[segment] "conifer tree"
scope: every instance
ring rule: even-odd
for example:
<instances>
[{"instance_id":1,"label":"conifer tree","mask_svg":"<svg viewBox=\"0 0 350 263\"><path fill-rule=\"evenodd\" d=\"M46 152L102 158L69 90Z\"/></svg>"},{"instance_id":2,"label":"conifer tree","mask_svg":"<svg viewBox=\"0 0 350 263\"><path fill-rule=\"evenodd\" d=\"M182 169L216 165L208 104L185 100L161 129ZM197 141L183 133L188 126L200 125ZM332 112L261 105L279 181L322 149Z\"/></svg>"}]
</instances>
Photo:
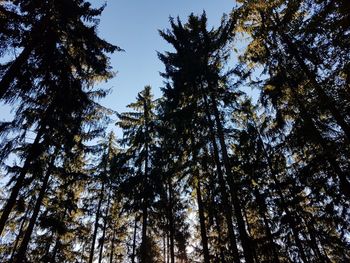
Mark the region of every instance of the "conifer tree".
<instances>
[{"instance_id":1,"label":"conifer tree","mask_svg":"<svg viewBox=\"0 0 350 263\"><path fill-rule=\"evenodd\" d=\"M155 115L154 110L155 106L150 86L146 86L138 95L136 102L127 106L135 111L118 114L119 120L118 125L124 130L124 136L122 140L124 145L128 146L128 158L135 168L135 173L129 180L135 184L129 186L139 189L139 193L137 193L135 197L140 206L139 208L142 216L142 221L141 244L139 250L139 257L141 262L149 262L154 257L156 252L151 249L154 244L150 233L150 209L153 203L155 195L154 188L155 178L156 174L154 174L153 163L155 144Z\"/></svg>"},{"instance_id":2,"label":"conifer tree","mask_svg":"<svg viewBox=\"0 0 350 263\"><path fill-rule=\"evenodd\" d=\"M118 141L112 131L106 136L112 112L97 103L109 91L95 85L112 77L108 54L121 49L97 37L98 19L105 7L95 8L86 0L59 0L45 1L0 0L0 102L12 107L14 117L0 123L0 182L6 186L0 192L0 261L6 263L43 262L108 262L177 263L198 262L247 263L270 262L330 263L350 261L349 226L349 166L350 137L349 56L350 4L344 0L238 0L229 17L224 16L217 28L208 28L207 14L189 16L187 22L170 18L170 28L158 33L172 47L172 51L157 54L166 69L161 75L165 81L161 97L154 100L150 85L146 86L128 106L131 111L118 114L117 126L123 134ZM249 98L247 88L259 88L260 98Z\"/></svg>"},{"instance_id":3,"label":"conifer tree","mask_svg":"<svg viewBox=\"0 0 350 263\"><path fill-rule=\"evenodd\" d=\"M37 35L35 47L30 43L23 47L23 51L14 62L8 64L7 69L2 77L0 87L1 98L8 102L16 100L22 105L17 109L15 118L4 131L15 130L20 131L15 141L22 142L29 129L35 130L35 140L28 149L23 159L23 166L17 177L13 186L8 200L4 206L0 221L0 232L2 232L14 205L19 192L22 187L26 176L35 159L55 144L62 144L68 149L74 145L73 139L84 126L83 118L99 107L93 99L106 95L105 91L101 90L91 93L91 86L96 80L107 79L112 76L109 69L108 60L105 53L114 51L119 49L96 36L96 24L89 26L84 20L93 22L93 18L101 13L103 9L92 9L89 4L83 1L65 2L57 1L27 2L17 1L18 7L22 13L26 14L26 20L36 24L38 19L45 19L44 29L40 29L40 42ZM41 142L49 132L52 136L56 132L63 141L49 142ZM38 35L38 32L28 32L20 43L25 44L26 40L35 42L35 38L30 33ZM33 24L33 31L38 30ZM71 10L70 14L65 12ZM11 150L16 146L12 145ZM41 149L41 145L46 146ZM27 25L29 29L31 25Z\"/></svg>"},{"instance_id":4,"label":"conifer tree","mask_svg":"<svg viewBox=\"0 0 350 263\"><path fill-rule=\"evenodd\" d=\"M269 96L281 120L287 117L300 118L297 122L304 126L303 128L310 131L309 135L314 134L308 140L319 145L333 172L330 176L337 179L340 190L348 199L350 186L348 178L339 157L329 152L335 152L337 141L344 141L347 149L350 132L345 112L339 107L348 101L347 96L342 99L338 96L332 96L331 93L336 94L342 93L345 87L344 77L338 77L343 71L348 60L338 45L346 41L343 35L347 28L341 27L338 36L343 39L338 42L332 41L329 29L333 23L338 23L338 19L342 20L338 7L333 7L333 1L325 1L321 4L316 1L273 1L269 3L261 3L257 4L253 1L243 1L241 7L233 13L234 20L240 25L243 30L252 36L252 40L242 60L248 65L262 65L269 77L265 82L265 86L263 94ZM316 32L318 20L322 24L322 17L328 22L324 29ZM338 125L336 141L324 135L334 133L334 125ZM330 59L338 60L339 64L333 69L329 68ZM307 14L309 9L314 10L308 18ZM330 17L335 18L329 22ZM256 21L253 26L252 21ZM349 150L345 149L345 153Z\"/></svg>"},{"instance_id":5,"label":"conifer tree","mask_svg":"<svg viewBox=\"0 0 350 263\"><path fill-rule=\"evenodd\" d=\"M225 207L230 207L228 191L233 203L234 212L238 225L238 230L242 244L245 259L249 262L253 262L252 249L246 229L239 198L237 194L237 188L231 168L224 131L222 116L219 106L222 102L227 101L234 103L235 94L226 87L226 77L222 68L228 58L226 48L230 38L231 23L222 22L221 27L215 30L208 31L206 27L206 17L204 13L201 17L190 15L188 23L184 25L179 21L171 21L172 30L161 32L162 37L174 46L176 53L159 54L166 67L166 72L162 75L171 82L164 90L165 97L172 103L175 111L187 110L186 115L193 124L200 122L206 123L207 137L209 137L213 146L218 176L221 186L221 193ZM225 217L230 239L234 261L239 262L239 255L232 220L233 211L229 209ZM195 160L200 150L195 150L194 132L196 128L192 126L192 130L189 130L189 140L193 147L192 151L195 168L198 164ZM206 239L202 228L203 245ZM209 254L204 261L209 262ZM196 187L198 194L200 188ZM186 101L189 97L193 100Z\"/></svg>"}]
</instances>

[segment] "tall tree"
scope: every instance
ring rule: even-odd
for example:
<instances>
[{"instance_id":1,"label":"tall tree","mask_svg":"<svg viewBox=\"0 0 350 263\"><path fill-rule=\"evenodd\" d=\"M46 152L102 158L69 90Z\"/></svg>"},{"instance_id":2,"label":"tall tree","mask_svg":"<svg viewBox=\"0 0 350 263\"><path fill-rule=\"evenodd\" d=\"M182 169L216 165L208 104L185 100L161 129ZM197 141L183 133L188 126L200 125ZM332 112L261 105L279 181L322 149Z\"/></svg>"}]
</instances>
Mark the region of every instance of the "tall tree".
<instances>
[{"instance_id":1,"label":"tall tree","mask_svg":"<svg viewBox=\"0 0 350 263\"><path fill-rule=\"evenodd\" d=\"M96 177L99 178L94 180L94 184L98 183L97 184L97 192L98 200L95 213L95 218L93 228L93 232L91 240L91 245L89 257L88 263L92 263L94 259L95 244L97 239L98 231L103 212L103 209L105 205L106 214L108 214L110 207L110 202L113 189L113 180L111 168L112 166L111 162L112 162L117 154L117 149L115 145L116 138L113 132L108 135L108 139L100 144L99 146L102 152L101 159L97 167L96 168L97 172ZM105 226L104 229L103 240L105 237ZM101 249L103 249L103 245L102 243Z\"/></svg>"},{"instance_id":2,"label":"tall tree","mask_svg":"<svg viewBox=\"0 0 350 263\"><path fill-rule=\"evenodd\" d=\"M233 12L233 18L239 24L241 29L251 35L252 39L245 54L242 59L248 65L262 65L269 76L265 83L272 85L267 85L264 94L272 97L272 102L280 115L296 116L302 119L303 125L315 135L308 139L320 145L329 164L338 178L340 190L345 196L349 198L349 180L338 156L332 153L336 147L333 138L326 138L324 134L334 133L334 125L338 125L337 140L345 140L347 147L350 134L349 125L345 111L339 107L349 100L345 95L343 101L337 96L332 97L330 90L339 95L347 86L344 80L343 72L349 59L343 52L342 47L347 40L343 32L347 30L345 26L340 27L339 38L335 43L332 39L330 29L344 19L338 8L333 7L334 1L325 1L321 3L317 1L296 1L273 1L269 3L262 3L257 4L253 1L244 1L239 9ZM327 21L324 30L317 31L318 23L324 24L323 18ZM333 69L329 67L330 60L339 61ZM294 113L290 113L291 107L294 109ZM308 10L312 10L309 17ZM288 107L282 108L288 103Z\"/></svg>"},{"instance_id":3,"label":"tall tree","mask_svg":"<svg viewBox=\"0 0 350 263\"><path fill-rule=\"evenodd\" d=\"M176 22L171 19L171 24L172 30L161 32L161 36L175 48L176 52L161 54L159 56L166 66L166 72L162 75L171 82L164 90L164 95L172 103L175 110L188 109L187 115L193 124L200 116L207 126L206 129L209 137L214 148L214 154L221 184L221 193L225 207L231 207L227 193L229 191L238 225L238 230L242 243L244 255L247 262L253 262L252 249L246 229L239 197L237 194L237 186L230 162L227 148L228 148L224 133L223 116L219 109L219 105L223 102L229 101L234 102L235 94L227 88L227 75L223 73L223 67L228 57L228 55L226 47L230 40L230 31L233 24L223 21L221 26L217 29L207 30L207 19L205 13L200 17L191 15L187 24L183 25L179 20ZM239 261L238 250L232 223L232 213L230 210L226 216L227 227L230 231L231 247L235 262ZM223 172L227 175L224 177Z\"/></svg>"},{"instance_id":4,"label":"tall tree","mask_svg":"<svg viewBox=\"0 0 350 263\"><path fill-rule=\"evenodd\" d=\"M28 149L24 158L22 170L16 179L8 200L4 206L0 221L0 232L1 234L30 167L35 159L46 149L40 149L40 142L48 133L52 134L56 133L65 140L64 144L68 147L72 147L72 140L84 124L83 119L89 111L93 111L97 106L93 98L105 96L106 92L101 90L89 95L93 83L98 80L111 78L112 74L110 71L106 54L119 49L99 38L96 33L96 24L93 19L101 13L103 9L92 9L88 3L81 1L68 2L54 1L33 3L18 1L18 7L22 13L26 14L28 21L45 19L45 27L40 29L40 40L33 50L30 44L24 47L22 54L28 48L31 57L20 55L17 60L9 64L8 68L1 80L1 97L8 102L13 102L16 98L21 106L17 109L15 118L6 130L20 130L24 131L17 136L23 141L23 136L30 128L35 131L35 140ZM29 35L25 34L28 41L34 38ZM72 10L68 14L66 10ZM53 143L45 146L50 147ZM25 40L21 41L25 45Z\"/></svg>"},{"instance_id":5,"label":"tall tree","mask_svg":"<svg viewBox=\"0 0 350 263\"><path fill-rule=\"evenodd\" d=\"M155 106L150 86L146 86L138 95L136 102L127 106L135 111L118 114L119 119L118 124L124 131L123 143L128 146L128 152L131 163L136 167L136 174L130 179L135 181L138 184L131 187L137 187L141 190L137 198L140 200L140 206L142 218L142 227L140 251L140 262L149 262L154 255L152 255L152 249L148 249L152 246L152 240L148 233L149 233L149 218L150 208L154 200L154 177L152 160L155 143L155 115L154 110Z\"/></svg>"}]
</instances>

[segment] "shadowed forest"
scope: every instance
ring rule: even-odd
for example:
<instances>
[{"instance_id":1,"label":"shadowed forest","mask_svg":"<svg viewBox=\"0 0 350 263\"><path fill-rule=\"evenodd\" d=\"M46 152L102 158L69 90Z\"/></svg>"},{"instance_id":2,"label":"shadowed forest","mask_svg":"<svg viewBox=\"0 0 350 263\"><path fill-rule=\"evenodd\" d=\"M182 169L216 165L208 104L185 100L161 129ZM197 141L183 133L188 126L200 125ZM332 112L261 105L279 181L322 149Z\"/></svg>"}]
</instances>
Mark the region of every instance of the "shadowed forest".
<instances>
[{"instance_id":1,"label":"shadowed forest","mask_svg":"<svg viewBox=\"0 0 350 263\"><path fill-rule=\"evenodd\" d=\"M220 26L208 26L206 13L189 15L186 21L171 17L167 28L159 30L159 37L169 44L169 51L157 53L165 69L159 76L164 80L161 98L153 98L151 86L145 87L128 106L129 111L116 113L98 103L110 92L98 84L115 77L110 62L111 54L125 49L102 39L98 36L99 20L105 6L96 9L86 0L0 0L0 107L12 107L13 119L0 121L0 262L7 263L127 263L217 263L343 263L350 262L350 28L350 2L346 0L238 0L229 14L223 15ZM257 99L248 94L252 87L260 94ZM122 130L122 136L117 136L111 130Z\"/></svg>"}]
</instances>

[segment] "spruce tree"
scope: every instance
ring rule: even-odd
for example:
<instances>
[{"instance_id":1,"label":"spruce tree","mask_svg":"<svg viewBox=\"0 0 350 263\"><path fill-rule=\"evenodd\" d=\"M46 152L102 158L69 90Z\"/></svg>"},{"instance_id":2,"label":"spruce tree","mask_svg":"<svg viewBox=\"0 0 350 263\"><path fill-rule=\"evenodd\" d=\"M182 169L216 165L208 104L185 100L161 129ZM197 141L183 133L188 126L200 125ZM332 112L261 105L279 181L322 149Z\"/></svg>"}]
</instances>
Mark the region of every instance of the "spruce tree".
<instances>
[{"instance_id":1,"label":"spruce tree","mask_svg":"<svg viewBox=\"0 0 350 263\"><path fill-rule=\"evenodd\" d=\"M23 141L23 137L30 128L36 133L34 141L25 153L22 169L15 181L8 200L4 206L0 221L0 232L2 232L30 167L38 156L55 144L62 144L68 149L74 145L73 140L84 124L83 118L99 107L94 100L97 97L102 97L107 93L102 90L91 93L91 86L95 81L108 78L113 75L110 71L106 54L119 49L99 38L96 33L96 24L88 25L97 16L101 13L103 9L92 9L88 3L83 1L67 2L45 1L36 3L17 1L18 9L28 16L26 20L36 23L39 18L45 20L44 29L40 29L40 42L37 35L35 47L31 43L23 47L23 51L14 62L8 64L7 69L1 78L1 98L8 102L20 102L15 118L11 123L9 129L22 131L15 140ZM54 141L47 144L41 142L48 133L52 135L57 133L59 137ZM23 46L27 41L35 41L35 37L30 33L37 34L30 31L21 42ZM41 149L40 144L45 145L46 149ZM29 55L24 54L28 48ZM33 31L37 30L33 24ZM58 143L60 137L63 141ZM72 10L68 14L66 10Z\"/></svg>"}]
</instances>

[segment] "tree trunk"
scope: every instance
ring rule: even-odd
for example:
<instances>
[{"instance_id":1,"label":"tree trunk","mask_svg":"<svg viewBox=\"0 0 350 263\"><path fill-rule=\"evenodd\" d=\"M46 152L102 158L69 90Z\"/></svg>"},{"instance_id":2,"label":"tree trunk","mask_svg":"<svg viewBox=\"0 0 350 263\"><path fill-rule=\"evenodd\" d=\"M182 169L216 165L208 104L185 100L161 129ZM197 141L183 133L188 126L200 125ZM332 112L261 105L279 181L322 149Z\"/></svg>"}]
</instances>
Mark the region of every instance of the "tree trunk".
<instances>
[{"instance_id":1,"label":"tree trunk","mask_svg":"<svg viewBox=\"0 0 350 263\"><path fill-rule=\"evenodd\" d=\"M15 257L15 253L21 237L22 237L24 230L25 223L27 222L27 218L29 214L30 211L31 213L31 209L29 209L29 207L32 203L34 200L34 196L33 196L25 213L22 220L19 231L14 244L12 248L11 256L9 262L10 263L12 263Z\"/></svg>"},{"instance_id":2,"label":"tree trunk","mask_svg":"<svg viewBox=\"0 0 350 263\"><path fill-rule=\"evenodd\" d=\"M11 191L11 193L7 201L5 206L3 207L1 216L0 221L0 237L4 228L9 216L16 202L17 197L23 185L25 177L30 166L32 161L37 157L37 151L39 144L41 138L43 133L43 125L39 129L34 141L30 148L28 155L22 168L20 174L16 180L16 182Z\"/></svg>"},{"instance_id":3,"label":"tree trunk","mask_svg":"<svg viewBox=\"0 0 350 263\"><path fill-rule=\"evenodd\" d=\"M242 210L238 195L238 190L235 182L234 181L234 176L231 170L231 167L227 151L226 143L224 137L223 127L220 119L220 115L217 107L215 98L211 94L211 107L214 114L215 122L217 130L217 133L221 149L222 156L227 176L226 178L229 186L232 199L233 205L234 210L237 221L238 229L240 236L242 244L243 252L245 259L247 263L254 263L253 251L254 249L251 244L247 233L245 224L242 213Z\"/></svg>"},{"instance_id":4,"label":"tree trunk","mask_svg":"<svg viewBox=\"0 0 350 263\"><path fill-rule=\"evenodd\" d=\"M141 263L146 263L147 259L147 237L148 218L148 207L147 202L145 199L143 202L142 219L142 238L140 251L141 257Z\"/></svg>"},{"instance_id":5,"label":"tree trunk","mask_svg":"<svg viewBox=\"0 0 350 263\"><path fill-rule=\"evenodd\" d=\"M142 238L140 252L141 255L140 260L141 263L146 263L147 259L146 257L147 253L147 241L148 235L147 237L148 217L148 205L149 200L148 195L149 187L148 185L149 181L148 176L149 178L149 139L149 117L148 112L149 114L149 109L147 104L145 100L144 104L145 126L145 162L144 173L143 194L143 198L142 219L143 219L142 224Z\"/></svg>"},{"instance_id":6,"label":"tree trunk","mask_svg":"<svg viewBox=\"0 0 350 263\"><path fill-rule=\"evenodd\" d=\"M225 263L227 262L225 258L225 253L224 242L223 242L221 226L219 217L216 208L213 209L215 223L215 227L218 234L218 239L220 247L220 261L221 263ZM228 209L223 208L221 204L222 211L226 210ZM236 259L234 258L234 262L238 262L239 263L239 261L235 261Z\"/></svg>"},{"instance_id":7,"label":"tree trunk","mask_svg":"<svg viewBox=\"0 0 350 263\"><path fill-rule=\"evenodd\" d=\"M208 89L208 94L204 91L203 85L200 85L200 89L201 95L205 103L206 113L209 123L213 123L213 125L209 125L209 127L217 127L217 133L212 132L218 136L219 142L224 165L227 176L226 177L229 187L233 205L235 215L237 220L238 230L240 235L243 251L244 257L247 263L254 263L253 250L245 227L245 223L243 218L241 205L239 201L237 188L231 168L224 136L223 127L220 119L220 115L217 107L216 100L213 94L209 94L213 91ZM214 113L214 123L211 119L211 116L210 112ZM214 135L213 145L215 150L215 136ZM208 102L207 95L209 95L211 104ZM209 88L213 89L212 88L209 83Z\"/></svg>"},{"instance_id":8,"label":"tree trunk","mask_svg":"<svg viewBox=\"0 0 350 263\"><path fill-rule=\"evenodd\" d=\"M213 139L212 142L214 150L214 153L217 170L218 175L219 179L220 193L221 191L223 206L225 207L224 212L226 223L228 229L228 233L230 242L230 248L232 252L233 259L235 263L239 263L240 261L240 257L237 243L236 239L236 235L234 231L233 224L233 219L232 206L230 202L229 201L229 197L227 193L226 186L219 158L218 148L215 139Z\"/></svg>"},{"instance_id":9,"label":"tree trunk","mask_svg":"<svg viewBox=\"0 0 350 263\"><path fill-rule=\"evenodd\" d=\"M170 245L170 236L171 235L167 234L167 255L166 262L169 263L170 263L170 255L169 251Z\"/></svg>"},{"instance_id":10,"label":"tree trunk","mask_svg":"<svg viewBox=\"0 0 350 263\"><path fill-rule=\"evenodd\" d=\"M165 231L163 234L163 259L165 263L167 263L166 259L167 255L166 251L166 247L167 243L166 245L167 235Z\"/></svg>"},{"instance_id":11,"label":"tree trunk","mask_svg":"<svg viewBox=\"0 0 350 263\"><path fill-rule=\"evenodd\" d=\"M94 230L92 238L91 248L90 249L89 258L88 262L91 263L93 262L94 254L95 243L96 241L98 229L99 222L101 210L102 203L104 198L105 180L103 180L102 183L100 195L97 209L96 214L94 226Z\"/></svg>"},{"instance_id":12,"label":"tree trunk","mask_svg":"<svg viewBox=\"0 0 350 263\"><path fill-rule=\"evenodd\" d=\"M88 242L84 242L82 246L80 258L80 263L85 263L84 259L84 255L86 244Z\"/></svg>"},{"instance_id":13,"label":"tree trunk","mask_svg":"<svg viewBox=\"0 0 350 263\"><path fill-rule=\"evenodd\" d=\"M266 235L269 241L271 248L272 255L273 259L271 262L278 263L280 263L277 250L276 245L273 238L272 232L269 225L269 221L267 217L267 209L265 201L263 197L260 193L258 189L255 189L255 194L259 209L260 216L262 217L264 224Z\"/></svg>"},{"instance_id":14,"label":"tree trunk","mask_svg":"<svg viewBox=\"0 0 350 263\"><path fill-rule=\"evenodd\" d=\"M314 227L313 224L314 223L312 219L309 220L304 218L303 219L310 237L310 244L314 252L317 257L318 262L323 263L329 263L331 262L327 255L323 255L319 247L316 236L317 236L315 232L316 232Z\"/></svg>"},{"instance_id":15,"label":"tree trunk","mask_svg":"<svg viewBox=\"0 0 350 263\"><path fill-rule=\"evenodd\" d=\"M54 263L56 262L56 258L58 250L58 248L60 244L60 237L57 233L56 236L56 238L55 245L52 252L51 261L49 262Z\"/></svg>"},{"instance_id":16,"label":"tree trunk","mask_svg":"<svg viewBox=\"0 0 350 263\"><path fill-rule=\"evenodd\" d=\"M137 215L135 215L134 231L133 238L133 244L132 249L131 262L134 263L135 263L136 249L136 242L137 226Z\"/></svg>"},{"instance_id":17,"label":"tree trunk","mask_svg":"<svg viewBox=\"0 0 350 263\"><path fill-rule=\"evenodd\" d=\"M168 178L168 192L169 190L168 196L169 194L168 212L170 236L169 235L170 241L170 263L175 263L174 241L174 237L175 231L174 227L173 212L172 214L173 208L173 199L172 195L173 195L172 191L172 187L171 180L172 179Z\"/></svg>"},{"instance_id":18,"label":"tree trunk","mask_svg":"<svg viewBox=\"0 0 350 263\"><path fill-rule=\"evenodd\" d=\"M101 240L100 247L99 258L98 263L100 263L102 262L103 254L103 250L105 239L106 229L107 225L107 221L109 213L109 210L111 198L111 192L112 190L110 186L110 194L109 192L107 203L105 215L103 229Z\"/></svg>"},{"instance_id":19,"label":"tree trunk","mask_svg":"<svg viewBox=\"0 0 350 263\"><path fill-rule=\"evenodd\" d=\"M284 196L280 187L280 183L278 179L278 174L275 170L272 163L269 155L267 151L264 143L260 134L260 133L255 124L255 128L257 131L259 135L259 141L264 152L272 178L276 186L277 193L279 196L280 201L282 209L286 214L286 218L289 225L292 230L296 245L298 248L300 255L300 256L305 263L309 262L308 261L303 248L301 241L299 237L299 231L297 230L294 218L285 200Z\"/></svg>"},{"instance_id":20,"label":"tree trunk","mask_svg":"<svg viewBox=\"0 0 350 263\"><path fill-rule=\"evenodd\" d=\"M204 209L202 200L200 184L199 179L198 177L197 180L198 181L196 187L197 198L198 208L200 223L200 228L202 244L203 249L204 263L210 263L210 258L209 254L208 241L207 235L205 222Z\"/></svg>"},{"instance_id":21,"label":"tree trunk","mask_svg":"<svg viewBox=\"0 0 350 263\"><path fill-rule=\"evenodd\" d=\"M111 246L110 253L109 263L113 263L114 250L115 238L116 234L116 230L114 228L113 230L112 238L111 242Z\"/></svg>"},{"instance_id":22,"label":"tree trunk","mask_svg":"<svg viewBox=\"0 0 350 263\"><path fill-rule=\"evenodd\" d=\"M39 214L43 199L44 199L46 191L48 187L49 179L51 175L53 168L56 155L56 152L52 157L51 155L51 160L42 183L41 189L40 189L38 197L30 220L24 236L16 256L15 262L17 263L21 263L26 261L26 254L28 245L33 231Z\"/></svg>"},{"instance_id":23,"label":"tree trunk","mask_svg":"<svg viewBox=\"0 0 350 263\"><path fill-rule=\"evenodd\" d=\"M250 226L247 213L246 209L243 209L242 214L243 212L243 217L246 223L247 231L250 237L251 236L252 236L251 226ZM255 247L253 251L252 254L253 252L253 257L255 262L259 262L258 256L257 255Z\"/></svg>"},{"instance_id":24,"label":"tree trunk","mask_svg":"<svg viewBox=\"0 0 350 263\"><path fill-rule=\"evenodd\" d=\"M232 207L229 201L229 197L226 190L226 185L222 169L222 165L220 160L218 146L216 141L215 134L213 127L214 127L214 123L211 117L209 109L209 104L205 96L204 100L205 104L205 109L209 126L211 141L213 147L213 151L215 163L217 168L217 172L219 181L220 190L222 197L223 206L226 207L224 210L224 213L229 234L230 246L233 255L233 259L235 263L240 263L240 258L236 238L233 226L233 217L232 210L228 208Z\"/></svg>"},{"instance_id":25,"label":"tree trunk","mask_svg":"<svg viewBox=\"0 0 350 263\"><path fill-rule=\"evenodd\" d=\"M224 211L224 216L226 220L226 224L228 231L228 236L230 243L230 249L232 253L234 263L240 263L240 257L237 244L236 237L233 226L233 216L231 207L231 203L229 201L229 197L226 190L226 186L222 170L221 162L220 161L217 143L214 134L213 127L213 123L211 119L209 119L209 124L211 137L212 147L213 145L214 160L216 165L219 182L219 186L222 197L222 202L221 207L223 207L222 211ZM214 216L216 220L216 228L220 231L219 221L216 208L214 206ZM221 243L221 235L219 231L219 242ZM203 169L207 170L206 163ZM211 183L213 190L214 188L213 183ZM220 246L220 250L223 248ZM215 205L214 203L213 201L213 205Z\"/></svg>"}]
</instances>

